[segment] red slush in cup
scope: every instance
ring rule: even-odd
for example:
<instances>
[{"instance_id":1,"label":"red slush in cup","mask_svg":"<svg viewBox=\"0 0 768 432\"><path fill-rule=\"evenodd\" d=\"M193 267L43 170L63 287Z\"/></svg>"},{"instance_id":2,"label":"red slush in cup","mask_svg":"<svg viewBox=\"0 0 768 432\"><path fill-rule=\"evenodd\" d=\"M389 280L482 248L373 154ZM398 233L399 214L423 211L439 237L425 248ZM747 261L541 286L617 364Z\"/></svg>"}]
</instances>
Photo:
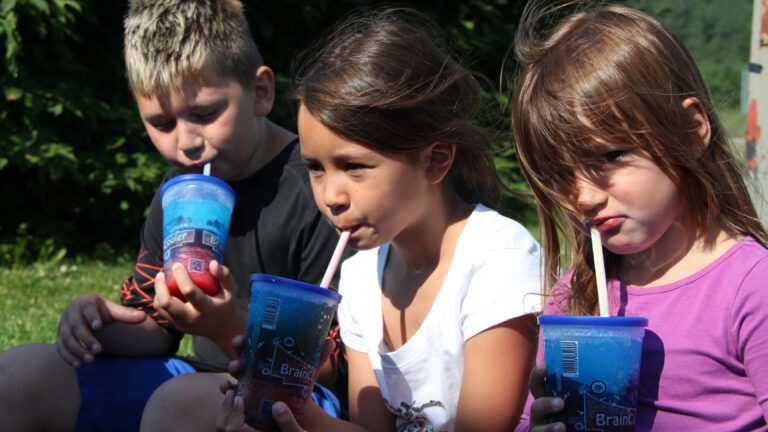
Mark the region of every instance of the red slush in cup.
<instances>
[{"instance_id":1,"label":"red slush in cup","mask_svg":"<svg viewBox=\"0 0 768 432\"><path fill-rule=\"evenodd\" d=\"M546 383L547 395L564 398L565 404L564 410L548 420L565 422L568 431L602 431L606 432L635 431L637 411L639 380L644 329L647 325L647 319L642 317L609 317L543 315L539 317L544 344L544 355L547 368Z\"/></svg>"},{"instance_id":2,"label":"red slush in cup","mask_svg":"<svg viewBox=\"0 0 768 432\"><path fill-rule=\"evenodd\" d=\"M274 402L281 401L287 404L295 416L300 415L313 386L317 369L333 316L341 299L339 294L327 288L302 282L264 274L252 274L251 279L251 299L245 341L241 358L241 372L236 393L244 398L246 423L255 428L268 431L280 431L270 412Z\"/></svg>"},{"instance_id":3,"label":"red slush in cup","mask_svg":"<svg viewBox=\"0 0 768 432\"><path fill-rule=\"evenodd\" d=\"M221 264L226 245L231 215L235 204L235 195L233 190L226 182L211 176L196 174L188 174L173 178L164 184L160 193L161 204L163 209L163 267L169 292L174 296L186 301L178 288L178 284L173 276L172 267L177 262L184 266L194 284L209 295L214 295L219 291L218 281L209 271L210 260L216 260Z\"/></svg>"}]
</instances>

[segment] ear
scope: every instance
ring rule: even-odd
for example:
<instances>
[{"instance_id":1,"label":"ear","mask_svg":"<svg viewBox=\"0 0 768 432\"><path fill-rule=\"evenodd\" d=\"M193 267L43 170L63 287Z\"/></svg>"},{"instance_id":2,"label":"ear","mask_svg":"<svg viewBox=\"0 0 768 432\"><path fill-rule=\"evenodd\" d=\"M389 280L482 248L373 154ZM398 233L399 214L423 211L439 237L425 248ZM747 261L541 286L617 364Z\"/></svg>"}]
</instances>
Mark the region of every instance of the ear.
<instances>
[{"instance_id":1,"label":"ear","mask_svg":"<svg viewBox=\"0 0 768 432\"><path fill-rule=\"evenodd\" d=\"M257 116L265 117L270 113L275 99L275 78L274 73L268 66L261 66L254 72L254 79L251 89L254 93L255 112Z\"/></svg>"},{"instance_id":2,"label":"ear","mask_svg":"<svg viewBox=\"0 0 768 432\"><path fill-rule=\"evenodd\" d=\"M456 146L452 144L448 144L436 142L432 144L423 151L422 156L422 160L428 181L433 184L436 184L443 180L448 173L453 163L456 152Z\"/></svg>"},{"instance_id":3,"label":"ear","mask_svg":"<svg viewBox=\"0 0 768 432\"><path fill-rule=\"evenodd\" d=\"M697 125L697 132L702 141L704 147L708 146L711 138L711 129L709 119L704 106L698 98L688 97L682 103L683 108L687 110Z\"/></svg>"}]
</instances>

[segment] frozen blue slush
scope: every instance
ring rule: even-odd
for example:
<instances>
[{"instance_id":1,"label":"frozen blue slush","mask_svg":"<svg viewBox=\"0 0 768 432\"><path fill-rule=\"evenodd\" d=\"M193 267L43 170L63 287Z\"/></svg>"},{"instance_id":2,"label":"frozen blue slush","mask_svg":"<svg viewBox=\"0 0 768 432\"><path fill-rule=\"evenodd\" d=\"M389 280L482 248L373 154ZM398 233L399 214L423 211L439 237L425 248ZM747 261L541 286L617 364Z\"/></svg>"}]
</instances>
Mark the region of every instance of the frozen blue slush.
<instances>
[{"instance_id":1,"label":"frozen blue slush","mask_svg":"<svg viewBox=\"0 0 768 432\"><path fill-rule=\"evenodd\" d=\"M235 204L235 193L227 183L215 177L197 174L176 176L164 184L161 190L160 197L163 210L163 268L170 294L185 300L171 271L173 265L178 262L185 266L192 281L207 294L212 295L218 291L218 282L209 270L210 260L216 260L221 264L226 247L231 215Z\"/></svg>"},{"instance_id":2,"label":"frozen blue slush","mask_svg":"<svg viewBox=\"0 0 768 432\"><path fill-rule=\"evenodd\" d=\"M296 416L300 415L305 402L310 395L325 341L334 315L341 299L339 294L329 289L299 281L263 274L253 274L251 278L251 299L245 341L241 358L241 374L239 378L237 392L245 401L246 424L261 430L280 431L271 414L272 405L277 401L285 402Z\"/></svg>"},{"instance_id":3,"label":"frozen blue slush","mask_svg":"<svg viewBox=\"0 0 768 432\"><path fill-rule=\"evenodd\" d=\"M563 421L569 431L634 431L636 422L638 389L643 338L648 319L640 317L608 317L543 315L539 317L544 343L544 355L547 368L546 382L547 394L565 399L565 408L555 420Z\"/></svg>"}]
</instances>

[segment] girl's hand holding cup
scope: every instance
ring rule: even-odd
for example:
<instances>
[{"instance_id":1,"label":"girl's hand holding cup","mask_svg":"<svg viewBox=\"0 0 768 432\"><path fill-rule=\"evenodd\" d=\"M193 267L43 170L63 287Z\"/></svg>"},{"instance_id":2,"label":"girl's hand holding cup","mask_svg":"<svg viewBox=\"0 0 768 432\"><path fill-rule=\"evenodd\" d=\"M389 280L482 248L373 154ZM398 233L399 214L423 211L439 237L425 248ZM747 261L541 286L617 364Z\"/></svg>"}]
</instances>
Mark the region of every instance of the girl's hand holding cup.
<instances>
[{"instance_id":1,"label":"girl's hand holding cup","mask_svg":"<svg viewBox=\"0 0 768 432\"><path fill-rule=\"evenodd\" d=\"M530 423L530 432L565 432L567 427L561 422L550 423L551 416L562 411L564 407L564 401L560 398L546 396L545 375L546 377L546 364L540 363L533 368L529 377L529 390L535 399L531 406Z\"/></svg>"},{"instance_id":2,"label":"girl's hand holding cup","mask_svg":"<svg viewBox=\"0 0 768 432\"><path fill-rule=\"evenodd\" d=\"M242 396L237 395L237 382L226 381L220 385L220 390L224 396L222 407L216 422L217 431L222 432L248 432L256 430L245 424L245 405ZM288 406L282 402L275 402L272 407L272 415L282 432L305 432L296 419ZM239 378L241 370L241 363L239 359L245 342L245 335L238 335L233 338L231 343L238 359L231 361L228 366L228 372L235 378ZM337 344L329 338L325 340L320 362L317 369L318 373L323 364L329 359Z\"/></svg>"}]
</instances>

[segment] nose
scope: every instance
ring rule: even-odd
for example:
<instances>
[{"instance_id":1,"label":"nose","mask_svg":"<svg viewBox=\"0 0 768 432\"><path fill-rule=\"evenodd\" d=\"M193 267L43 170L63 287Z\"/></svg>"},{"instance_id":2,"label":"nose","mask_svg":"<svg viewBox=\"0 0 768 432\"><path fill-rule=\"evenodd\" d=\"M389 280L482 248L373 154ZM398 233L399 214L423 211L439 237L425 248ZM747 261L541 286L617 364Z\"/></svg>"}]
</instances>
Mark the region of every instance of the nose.
<instances>
[{"instance_id":1,"label":"nose","mask_svg":"<svg viewBox=\"0 0 768 432\"><path fill-rule=\"evenodd\" d=\"M191 160L199 159L202 155L205 145L205 141L198 125L192 124L188 122L179 122L178 127L178 148Z\"/></svg>"},{"instance_id":2,"label":"nose","mask_svg":"<svg viewBox=\"0 0 768 432\"><path fill-rule=\"evenodd\" d=\"M333 215L337 215L345 211L350 206L350 198L345 179L340 175L335 175L327 173L326 178L323 184L322 194L323 204L330 210Z\"/></svg>"},{"instance_id":3,"label":"nose","mask_svg":"<svg viewBox=\"0 0 768 432\"><path fill-rule=\"evenodd\" d=\"M605 190L586 177L582 174L577 174L575 179L576 203L578 210L585 215L597 212L604 204L607 197Z\"/></svg>"}]
</instances>

